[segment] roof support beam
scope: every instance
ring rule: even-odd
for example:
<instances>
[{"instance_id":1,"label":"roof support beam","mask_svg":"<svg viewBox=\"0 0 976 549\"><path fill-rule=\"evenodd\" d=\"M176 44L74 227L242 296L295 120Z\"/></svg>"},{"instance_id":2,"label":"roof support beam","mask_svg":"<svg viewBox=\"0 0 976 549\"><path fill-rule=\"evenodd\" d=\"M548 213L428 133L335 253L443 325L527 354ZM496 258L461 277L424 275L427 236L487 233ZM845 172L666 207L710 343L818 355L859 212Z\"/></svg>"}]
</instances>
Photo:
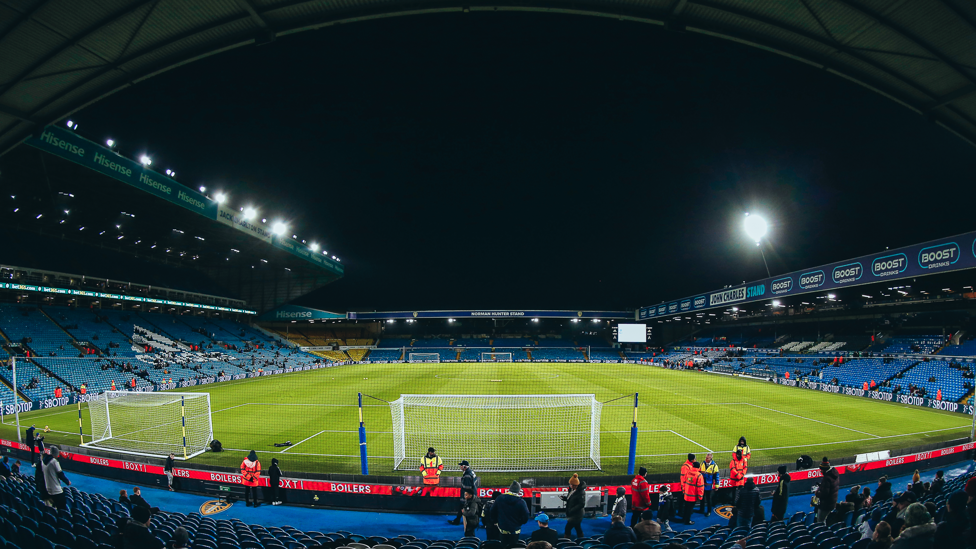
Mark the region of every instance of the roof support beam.
<instances>
[{"instance_id":1,"label":"roof support beam","mask_svg":"<svg viewBox=\"0 0 976 549\"><path fill-rule=\"evenodd\" d=\"M928 112L938 108L945 106L953 102L976 94L976 85L969 85L939 98L936 102L926 107Z\"/></svg>"},{"instance_id":2,"label":"roof support beam","mask_svg":"<svg viewBox=\"0 0 976 549\"><path fill-rule=\"evenodd\" d=\"M0 35L0 42L7 36L11 34L23 24L32 19L33 16L42 8L46 5L49 0L43 0L39 2L32 8L22 13L18 19L14 22L6 32Z\"/></svg>"},{"instance_id":3,"label":"roof support beam","mask_svg":"<svg viewBox=\"0 0 976 549\"><path fill-rule=\"evenodd\" d=\"M16 118L22 121L37 124L39 123L31 117L29 113L24 112L4 106L0 105L0 114L2 114Z\"/></svg>"},{"instance_id":4,"label":"roof support beam","mask_svg":"<svg viewBox=\"0 0 976 549\"><path fill-rule=\"evenodd\" d=\"M266 22L254 8L248 0L235 0L238 5L243 9L248 12L251 18L260 28L265 29L269 28Z\"/></svg>"}]
</instances>

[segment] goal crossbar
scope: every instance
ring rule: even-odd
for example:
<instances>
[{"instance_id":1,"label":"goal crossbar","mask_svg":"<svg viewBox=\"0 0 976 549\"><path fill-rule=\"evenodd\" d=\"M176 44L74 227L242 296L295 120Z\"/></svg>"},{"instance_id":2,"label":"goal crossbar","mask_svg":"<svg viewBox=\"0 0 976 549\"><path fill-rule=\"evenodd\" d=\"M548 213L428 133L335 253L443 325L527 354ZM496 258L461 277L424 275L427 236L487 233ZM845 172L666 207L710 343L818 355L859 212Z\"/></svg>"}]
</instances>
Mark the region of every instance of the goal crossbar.
<instances>
[{"instance_id":1,"label":"goal crossbar","mask_svg":"<svg viewBox=\"0 0 976 549\"><path fill-rule=\"evenodd\" d=\"M390 404L394 443L394 469L413 470L416 466L411 458L419 460L428 447L435 447L447 464L467 459L476 470L489 472L591 470L600 469L600 425L602 405L592 394L518 395L438 395L404 394Z\"/></svg>"}]
</instances>

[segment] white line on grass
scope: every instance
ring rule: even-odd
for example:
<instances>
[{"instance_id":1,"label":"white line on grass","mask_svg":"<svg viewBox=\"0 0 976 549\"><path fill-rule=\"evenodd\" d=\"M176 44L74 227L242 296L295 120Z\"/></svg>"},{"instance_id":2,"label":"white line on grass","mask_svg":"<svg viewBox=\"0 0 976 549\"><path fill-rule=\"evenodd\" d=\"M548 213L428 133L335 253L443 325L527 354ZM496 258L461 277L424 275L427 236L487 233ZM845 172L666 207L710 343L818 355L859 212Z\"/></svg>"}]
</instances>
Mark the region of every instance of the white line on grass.
<instances>
[{"instance_id":1,"label":"white line on grass","mask_svg":"<svg viewBox=\"0 0 976 549\"><path fill-rule=\"evenodd\" d=\"M704 449L708 452L712 452L712 450L701 444L696 442L690 438L686 437L675 431L671 430L670 432Z\"/></svg>"},{"instance_id":2,"label":"white line on grass","mask_svg":"<svg viewBox=\"0 0 976 549\"><path fill-rule=\"evenodd\" d=\"M280 451L279 453L283 453L292 448L296 447L302 443L323 433L327 431L324 430L317 433L316 434L306 438L295 444Z\"/></svg>"},{"instance_id":3,"label":"white line on grass","mask_svg":"<svg viewBox=\"0 0 976 549\"><path fill-rule=\"evenodd\" d=\"M770 408L753 404L746 403L747 405L782 414L830 426L855 432L871 436L875 438L881 438L883 437L871 433L865 432L818 420Z\"/></svg>"}]
</instances>

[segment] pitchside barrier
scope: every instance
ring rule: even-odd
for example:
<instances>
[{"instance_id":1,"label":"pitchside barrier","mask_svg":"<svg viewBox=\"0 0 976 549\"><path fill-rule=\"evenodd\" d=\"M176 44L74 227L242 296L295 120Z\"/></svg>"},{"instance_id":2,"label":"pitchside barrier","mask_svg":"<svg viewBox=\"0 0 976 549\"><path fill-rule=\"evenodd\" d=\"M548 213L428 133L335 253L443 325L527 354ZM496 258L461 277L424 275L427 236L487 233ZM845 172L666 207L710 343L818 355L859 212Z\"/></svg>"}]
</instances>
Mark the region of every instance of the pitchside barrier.
<instances>
[{"instance_id":1,"label":"pitchside barrier","mask_svg":"<svg viewBox=\"0 0 976 549\"><path fill-rule=\"evenodd\" d=\"M415 512L456 512L461 490L460 486L424 486L418 477L408 477L400 484L357 482L358 478L348 475L333 475L347 480L335 480L297 477L287 474L278 482L287 503L324 507ZM909 473L916 469L931 469L970 459L975 443L969 442L921 452L857 463L836 466L842 486L872 483L881 475L892 477ZM59 462L65 470L143 485L164 487L167 482L160 459L153 462L129 461L91 455L83 448L63 447ZM243 478L231 468L189 468L177 466L173 471L179 491L204 494L212 491L213 485L238 486ZM819 482L822 474L818 468L790 472L792 493L803 493ZM623 487L627 493L631 493L630 477L615 477L619 484L602 484L609 479L594 477L587 491L598 491L604 494L615 494L618 487ZM523 497L535 504L540 494L565 491L565 485L536 486L526 483L523 487ZM28 447L22 443L0 439L0 446L10 449L15 459L29 460ZM748 474L759 487L772 486L778 482L777 473ZM680 482L651 482L650 490L655 493L661 485L668 485L672 492L680 491ZM478 496L489 499L494 491L505 491L508 487L481 487ZM722 470L720 489L732 487L726 470ZM267 488L269 481L265 475L259 479L260 486ZM446 477L443 481L455 480L455 477ZM669 477L678 477L676 470Z\"/></svg>"}]
</instances>

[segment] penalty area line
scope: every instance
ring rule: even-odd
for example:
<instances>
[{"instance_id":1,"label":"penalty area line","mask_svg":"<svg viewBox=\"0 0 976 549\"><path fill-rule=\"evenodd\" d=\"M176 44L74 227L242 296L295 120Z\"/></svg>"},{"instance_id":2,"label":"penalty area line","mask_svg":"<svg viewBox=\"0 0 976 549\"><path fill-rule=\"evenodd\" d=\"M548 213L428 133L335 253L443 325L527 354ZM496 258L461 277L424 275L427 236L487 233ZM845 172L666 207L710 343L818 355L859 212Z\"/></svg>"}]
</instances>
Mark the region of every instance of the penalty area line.
<instances>
[{"instance_id":1,"label":"penalty area line","mask_svg":"<svg viewBox=\"0 0 976 549\"><path fill-rule=\"evenodd\" d=\"M843 429L877 438L883 438L875 434L837 425L814 419L766 407L753 404L747 404L747 405L766 410L814 422L819 423L833 427Z\"/></svg>"},{"instance_id":2,"label":"penalty area line","mask_svg":"<svg viewBox=\"0 0 976 549\"><path fill-rule=\"evenodd\" d=\"M676 431L670 430L670 432L702 448L711 454L712 450L711 450L707 447L699 443L698 443L691 439L682 435Z\"/></svg>"},{"instance_id":3,"label":"penalty area line","mask_svg":"<svg viewBox=\"0 0 976 549\"><path fill-rule=\"evenodd\" d=\"M311 439L325 432L327 430L323 430L313 435L302 440L295 444L284 449L277 453L284 453L290 449L294 448L306 441Z\"/></svg>"}]
</instances>

